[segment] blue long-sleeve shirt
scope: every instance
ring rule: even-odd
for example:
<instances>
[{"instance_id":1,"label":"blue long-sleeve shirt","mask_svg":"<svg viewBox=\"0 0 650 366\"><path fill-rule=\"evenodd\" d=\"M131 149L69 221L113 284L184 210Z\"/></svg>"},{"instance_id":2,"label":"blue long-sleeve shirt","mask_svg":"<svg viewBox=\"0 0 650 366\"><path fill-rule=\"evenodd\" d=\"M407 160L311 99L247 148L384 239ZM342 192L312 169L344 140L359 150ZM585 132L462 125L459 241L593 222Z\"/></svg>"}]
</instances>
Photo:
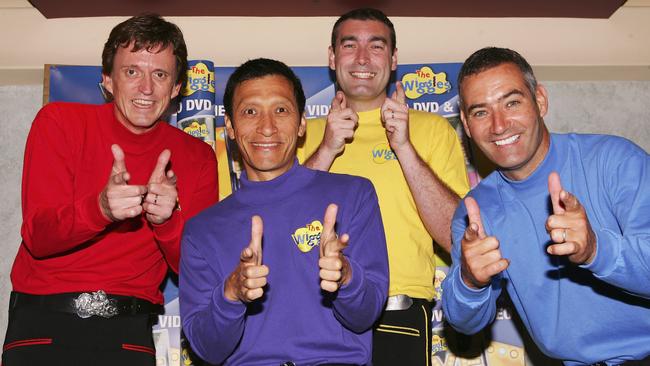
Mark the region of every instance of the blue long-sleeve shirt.
<instances>
[{"instance_id":1,"label":"blue long-sleeve shirt","mask_svg":"<svg viewBox=\"0 0 650 366\"><path fill-rule=\"evenodd\" d=\"M184 330L195 352L206 361L228 365L278 365L289 360L301 365L317 365L323 363L353 363L362 365L371 362L371 327L381 312L387 296L388 284L388 268L385 238L375 191L368 179L313 171L296 164L286 173L268 182L251 182L243 175L241 189L221 202L198 215L187 224L182 243L180 278L180 307ZM269 267L264 297L248 304L230 301L224 297L224 282L238 264L241 252L249 244L252 215L261 215L263 222L263 263ZM331 296L320 289L319 266L319 230L326 208L332 202L339 206L336 229L339 235L347 232L350 236L349 245L343 252L351 266L352 280Z\"/></svg>"},{"instance_id":2,"label":"blue long-sleeve shirt","mask_svg":"<svg viewBox=\"0 0 650 366\"><path fill-rule=\"evenodd\" d=\"M650 158L646 152L624 138L602 135L552 134L549 152L538 168L527 178L521 181L510 180L499 172L492 173L469 194L478 202L486 234L499 239L502 256L510 261L509 269L494 277L489 286L476 290L465 286L460 274L461 240L467 226L467 212L464 204L459 205L452 222L453 243L452 252L453 263L449 275L443 283L443 309L447 319L459 332L475 334L494 319L496 307L495 302L501 290L505 287L526 327L541 350L549 356L564 360L567 365L588 364L600 361L614 364L650 356ZM567 258L547 254L546 248L552 242L544 224L552 211L548 189L548 176L553 170L560 174L563 189L575 195L584 207L597 240L597 253L591 264L580 266L570 263Z\"/></svg>"}]
</instances>

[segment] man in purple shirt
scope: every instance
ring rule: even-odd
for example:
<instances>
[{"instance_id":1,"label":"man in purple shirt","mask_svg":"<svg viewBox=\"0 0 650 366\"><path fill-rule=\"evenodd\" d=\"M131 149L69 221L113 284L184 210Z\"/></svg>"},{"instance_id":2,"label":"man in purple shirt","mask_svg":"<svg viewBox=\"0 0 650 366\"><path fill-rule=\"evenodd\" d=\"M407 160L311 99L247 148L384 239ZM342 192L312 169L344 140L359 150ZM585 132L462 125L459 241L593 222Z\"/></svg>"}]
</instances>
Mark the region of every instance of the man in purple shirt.
<instances>
[{"instance_id":1,"label":"man in purple shirt","mask_svg":"<svg viewBox=\"0 0 650 366\"><path fill-rule=\"evenodd\" d=\"M387 296L388 268L385 239L376 195L371 183L363 178L311 170L300 166L295 158L297 140L304 134L306 121L303 117L305 98L300 81L286 65L275 60L257 59L242 64L230 77L224 95L228 136L237 142L245 166L240 189L224 200L201 213L188 223L183 239L180 278L180 301L184 330L195 352L208 362L227 365L363 365L370 362L372 352L371 327L380 314Z\"/></svg>"}]
</instances>

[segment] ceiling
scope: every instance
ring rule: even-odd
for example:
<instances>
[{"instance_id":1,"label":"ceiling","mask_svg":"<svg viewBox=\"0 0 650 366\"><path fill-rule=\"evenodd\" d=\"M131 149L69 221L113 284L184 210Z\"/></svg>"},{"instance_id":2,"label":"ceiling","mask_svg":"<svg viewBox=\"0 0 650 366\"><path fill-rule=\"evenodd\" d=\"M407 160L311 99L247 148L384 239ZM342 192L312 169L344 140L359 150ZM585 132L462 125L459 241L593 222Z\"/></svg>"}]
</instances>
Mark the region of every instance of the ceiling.
<instances>
[{"instance_id":1,"label":"ceiling","mask_svg":"<svg viewBox=\"0 0 650 366\"><path fill-rule=\"evenodd\" d=\"M537 17L560 18L609 18L626 0L489 0L447 0L443 1L431 0L326 0L259 0L227 1L219 0L197 1L163 0L112 0L99 2L84 0L29 0L29 2L47 18L93 17L106 16L129 16L145 12L154 12L166 16L337 16L357 7L376 7L391 16L424 17Z\"/></svg>"}]
</instances>

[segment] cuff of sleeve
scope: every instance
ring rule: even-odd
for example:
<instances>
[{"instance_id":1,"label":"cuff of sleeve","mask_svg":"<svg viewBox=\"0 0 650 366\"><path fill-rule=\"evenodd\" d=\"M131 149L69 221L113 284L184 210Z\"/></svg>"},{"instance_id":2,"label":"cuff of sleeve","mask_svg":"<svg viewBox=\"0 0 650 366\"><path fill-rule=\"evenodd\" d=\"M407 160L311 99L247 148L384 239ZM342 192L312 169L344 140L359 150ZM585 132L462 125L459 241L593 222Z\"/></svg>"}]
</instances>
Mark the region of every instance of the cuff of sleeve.
<instances>
[{"instance_id":1,"label":"cuff of sleeve","mask_svg":"<svg viewBox=\"0 0 650 366\"><path fill-rule=\"evenodd\" d=\"M84 210L87 214L87 218L90 225L91 226L98 231L102 230L108 225L112 223L102 212L101 207L99 201L99 195L89 194L84 200Z\"/></svg>"},{"instance_id":2,"label":"cuff of sleeve","mask_svg":"<svg viewBox=\"0 0 650 366\"><path fill-rule=\"evenodd\" d=\"M591 263L581 266L599 276L606 276L614 270L616 266L616 262L619 257L620 249L620 240L619 235L607 229L600 229L594 233L596 237L596 254Z\"/></svg>"},{"instance_id":3,"label":"cuff of sleeve","mask_svg":"<svg viewBox=\"0 0 650 366\"><path fill-rule=\"evenodd\" d=\"M344 285L339 288L337 298L348 298L353 296L360 291L365 280L365 277L363 269L357 262L348 257L346 257L350 265L351 275L350 281Z\"/></svg>"},{"instance_id":4,"label":"cuff of sleeve","mask_svg":"<svg viewBox=\"0 0 650 366\"><path fill-rule=\"evenodd\" d=\"M246 309L246 305L239 301L231 301L225 297L224 292L224 284L222 283L221 285L216 287L213 292L212 299L213 304L217 313L224 318L231 319L237 319L243 317L245 313Z\"/></svg>"},{"instance_id":5,"label":"cuff of sleeve","mask_svg":"<svg viewBox=\"0 0 650 366\"><path fill-rule=\"evenodd\" d=\"M172 239L176 237L179 237L182 232L183 226L183 221L180 213L175 210L170 218L165 222L161 224L152 224L153 229L157 238L160 240Z\"/></svg>"},{"instance_id":6,"label":"cuff of sleeve","mask_svg":"<svg viewBox=\"0 0 650 366\"><path fill-rule=\"evenodd\" d=\"M480 304L484 302L489 299L490 293L490 285L480 289L473 289L466 285L462 278L460 270L456 272L457 280L452 282L454 283L453 289L455 296L465 303L470 304Z\"/></svg>"}]
</instances>

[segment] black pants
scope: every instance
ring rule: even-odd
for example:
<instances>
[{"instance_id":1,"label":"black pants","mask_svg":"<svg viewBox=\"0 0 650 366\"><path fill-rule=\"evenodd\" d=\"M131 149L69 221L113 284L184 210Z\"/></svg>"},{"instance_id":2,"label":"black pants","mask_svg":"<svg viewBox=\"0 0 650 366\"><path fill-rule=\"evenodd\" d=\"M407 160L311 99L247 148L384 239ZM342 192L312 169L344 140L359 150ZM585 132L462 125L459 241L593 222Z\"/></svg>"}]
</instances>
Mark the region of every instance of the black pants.
<instances>
[{"instance_id":1,"label":"black pants","mask_svg":"<svg viewBox=\"0 0 650 366\"><path fill-rule=\"evenodd\" d=\"M41 308L18 307L10 310L7 330L2 357L2 366L48 365L139 366L154 366L156 362L151 327L153 318L149 315L122 315L107 319L95 316L83 319L73 314L51 311Z\"/></svg>"},{"instance_id":2,"label":"black pants","mask_svg":"<svg viewBox=\"0 0 650 366\"><path fill-rule=\"evenodd\" d=\"M431 327L432 303L422 299L413 299L414 301L410 308L406 310L384 311L373 331L373 366L392 366L396 365L423 366L431 366L431 342L432 338Z\"/></svg>"}]
</instances>

